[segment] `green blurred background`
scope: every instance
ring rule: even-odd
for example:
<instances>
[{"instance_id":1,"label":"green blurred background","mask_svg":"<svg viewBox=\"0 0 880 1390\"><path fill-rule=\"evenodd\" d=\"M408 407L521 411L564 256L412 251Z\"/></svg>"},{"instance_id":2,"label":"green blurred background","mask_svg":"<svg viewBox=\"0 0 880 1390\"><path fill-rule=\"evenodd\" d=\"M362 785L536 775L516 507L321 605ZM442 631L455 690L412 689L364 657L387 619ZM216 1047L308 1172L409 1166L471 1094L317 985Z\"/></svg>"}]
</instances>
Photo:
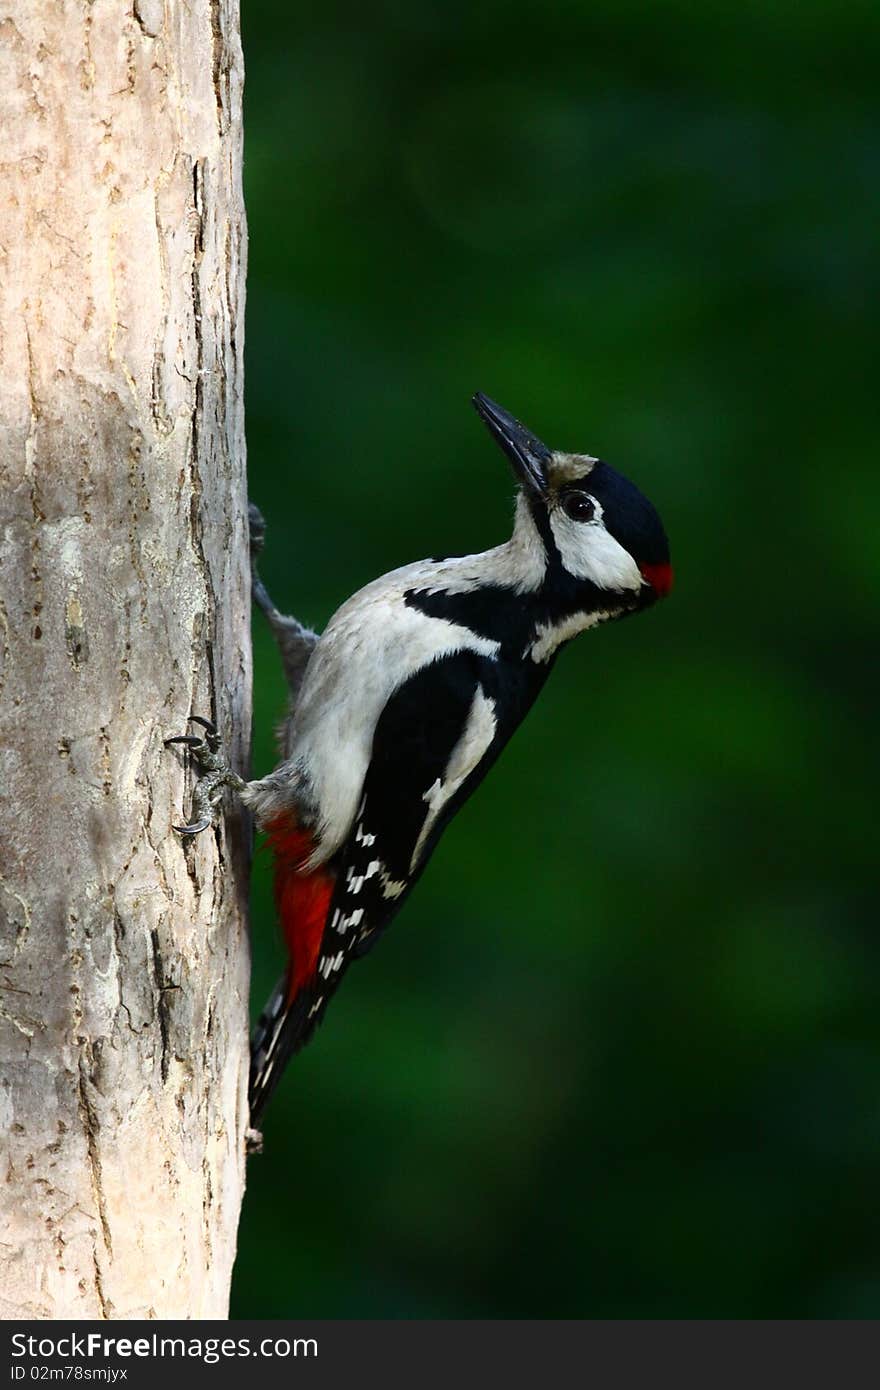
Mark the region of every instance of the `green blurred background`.
<instances>
[{"instance_id":1,"label":"green blurred background","mask_svg":"<svg viewBox=\"0 0 880 1390\"><path fill-rule=\"evenodd\" d=\"M880 1025L877 1008L875 659L878 633L876 359L879 16L874 0L563 1L553 5L242 0L246 63L246 188L250 228L247 381L251 491L271 523L263 573L278 605L319 626L353 589L410 558L486 548L508 534L510 473L467 402L480 387L556 446L599 453L638 482L659 506L671 538L678 585L668 605L575 642L501 763L447 833L420 887L376 952L351 972L316 1041L293 1065L266 1120L266 1154L251 1162L232 1312L238 1317L844 1317L880 1315ZM269 770L285 692L265 626L255 622L255 773ZM265 854L255 870L255 1010L281 967Z\"/></svg>"}]
</instances>

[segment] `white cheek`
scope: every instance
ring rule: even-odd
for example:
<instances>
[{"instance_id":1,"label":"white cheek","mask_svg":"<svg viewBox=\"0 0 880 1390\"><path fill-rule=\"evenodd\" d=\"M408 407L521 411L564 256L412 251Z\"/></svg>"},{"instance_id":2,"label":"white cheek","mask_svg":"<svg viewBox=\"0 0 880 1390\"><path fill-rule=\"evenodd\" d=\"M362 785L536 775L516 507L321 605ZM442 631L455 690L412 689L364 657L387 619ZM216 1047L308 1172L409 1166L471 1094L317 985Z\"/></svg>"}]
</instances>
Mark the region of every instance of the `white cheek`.
<instances>
[{"instance_id":1,"label":"white cheek","mask_svg":"<svg viewBox=\"0 0 880 1390\"><path fill-rule=\"evenodd\" d=\"M553 511L550 521L552 532L564 567L573 577L589 580L601 589L638 591L642 585L642 577L632 556L609 533L602 522L581 523L573 521L558 509Z\"/></svg>"}]
</instances>

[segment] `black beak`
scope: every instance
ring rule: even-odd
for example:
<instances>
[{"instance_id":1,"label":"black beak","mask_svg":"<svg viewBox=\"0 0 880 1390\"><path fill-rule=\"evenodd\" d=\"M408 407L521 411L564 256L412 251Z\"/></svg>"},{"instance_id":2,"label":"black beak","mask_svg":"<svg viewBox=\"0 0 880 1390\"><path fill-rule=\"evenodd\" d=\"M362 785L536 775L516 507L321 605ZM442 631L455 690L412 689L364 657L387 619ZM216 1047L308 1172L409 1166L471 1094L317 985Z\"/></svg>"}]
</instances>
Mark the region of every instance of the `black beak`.
<instances>
[{"instance_id":1,"label":"black beak","mask_svg":"<svg viewBox=\"0 0 880 1390\"><path fill-rule=\"evenodd\" d=\"M510 459L519 478L526 490L542 498L546 496L547 486L547 465L551 458L551 451L542 442L511 415L481 392L477 392L472 399L475 409L493 437Z\"/></svg>"}]
</instances>

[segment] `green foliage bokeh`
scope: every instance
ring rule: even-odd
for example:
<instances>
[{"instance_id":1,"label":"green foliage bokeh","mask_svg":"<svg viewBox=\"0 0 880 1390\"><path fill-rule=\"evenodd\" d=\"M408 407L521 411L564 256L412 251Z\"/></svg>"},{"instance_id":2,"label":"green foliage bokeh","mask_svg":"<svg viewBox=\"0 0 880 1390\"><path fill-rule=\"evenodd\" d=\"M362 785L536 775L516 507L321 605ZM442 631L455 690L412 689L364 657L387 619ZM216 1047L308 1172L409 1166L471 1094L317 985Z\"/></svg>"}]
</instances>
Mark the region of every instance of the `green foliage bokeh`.
<instances>
[{"instance_id":1,"label":"green foliage bokeh","mask_svg":"<svg viewBox=\"0 0 880 1390\"><path fill-rule=\"evenodd\" d=\"M418 890L375 953L351 971L316 1041L293 1065L265 1122L266 1154L251 1162L232 1312L235 1317L860 1317L880 1314L880 1024L878 1018L875 687L878 609L875 340L880 18L865 0L668 0L373 4L243 0L248 218L247 419L251 492L270 522L263 574L278 605L319 626L361 584L410 558L486 548L505 536L512 508L509 471L467 403L478 387L502 402L554 446L597 452L630 476L657 502L670 534L678 585L668 605L575 642L499 766L449 830ZM285 694L271 640L255 621L255 774L268 771ZM265 855L255 866L255 1009L281 968Z\"/></svg>"}]
</instances>

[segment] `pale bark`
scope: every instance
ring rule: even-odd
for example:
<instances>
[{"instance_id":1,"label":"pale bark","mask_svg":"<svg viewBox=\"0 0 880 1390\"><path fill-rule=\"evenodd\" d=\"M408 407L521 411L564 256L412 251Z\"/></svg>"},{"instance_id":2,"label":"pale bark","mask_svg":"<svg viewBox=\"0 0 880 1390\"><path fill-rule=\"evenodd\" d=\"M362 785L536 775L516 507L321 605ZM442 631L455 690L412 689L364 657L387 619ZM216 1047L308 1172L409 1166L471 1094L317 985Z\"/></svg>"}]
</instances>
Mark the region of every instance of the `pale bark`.
<instances>
[{"instance_id":1,"label":"pale bark","mask_svg":"<svg viewBox=\"0 0 880 1390\"><path fill-rule=\"evenodd\" d=\"M244 1174L247 954L245 923L247 855L242 821L233 808L219 828L185 844L170 827L187 812L191 775L163 738L184 731L190 712L214 717L229 739L232 766L244 771L250 718L249 596L242 401L244 226L240 179L242 73L236 0L8 0L0 9L0 98L3 134L0 227L0 852L0 1191L0 1312L7 1317L225 1317Z\"/></svg>"}]
</instances>

